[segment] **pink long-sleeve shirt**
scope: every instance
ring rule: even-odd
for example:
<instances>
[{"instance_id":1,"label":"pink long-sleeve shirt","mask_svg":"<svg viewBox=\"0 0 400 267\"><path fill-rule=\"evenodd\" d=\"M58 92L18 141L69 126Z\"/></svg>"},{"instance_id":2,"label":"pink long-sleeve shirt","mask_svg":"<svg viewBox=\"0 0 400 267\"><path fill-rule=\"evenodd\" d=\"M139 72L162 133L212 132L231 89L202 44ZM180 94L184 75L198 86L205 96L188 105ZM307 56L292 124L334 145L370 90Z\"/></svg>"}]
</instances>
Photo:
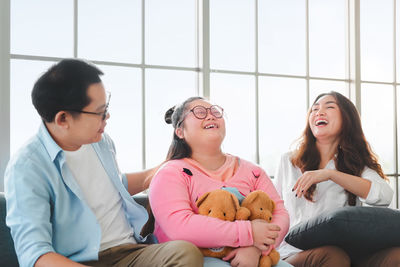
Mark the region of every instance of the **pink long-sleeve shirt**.
<instances>
[{"instance_id":1,"label":"pink long-sleeve shirt","mask_svg":"<svg viewBox=\"0 0 400 267\"><path fill-rule=\"evenodd\" d=\"M272 223L277 224L281 229L279 236L276 240L275 248L281 243L289 228L289 216L279 195L267 174L258 166L240 158L238 167L233 177L225 181L213 179L183 160L172 160L166 163L157 173L151 182L149 196L151 206L156 220L154 233L160 242L164 242L172 240L185 240L191 242L199 247L218 247L227 246L236 247L253 245L251 222L246 220L230 222L198 214L198 209L195 202L202 195L207 192L224 187L236 187L244 196L255 190L261 190L267 193L276 204L273 214Z\"/></svg>"}]
</instances>

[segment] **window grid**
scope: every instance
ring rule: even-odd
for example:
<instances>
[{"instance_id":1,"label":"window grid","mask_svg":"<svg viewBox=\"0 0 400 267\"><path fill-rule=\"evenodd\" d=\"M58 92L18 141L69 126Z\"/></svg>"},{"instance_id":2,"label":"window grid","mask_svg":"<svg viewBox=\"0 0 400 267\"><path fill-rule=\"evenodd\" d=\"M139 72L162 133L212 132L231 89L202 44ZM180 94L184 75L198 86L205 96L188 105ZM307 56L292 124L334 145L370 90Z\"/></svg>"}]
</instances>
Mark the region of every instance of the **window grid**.
<instances>
[{"instance_id":1,"label":"window grid","mask_svg":"<svg viewBox=\"0 0 400 267\"><path fill-rule=\"evenodd\" d=\"M398 86L396 86L397 82L397 53L398 55L397 46L397 22L396 24L397 18L397 11L396 0L393 0L393 61L394 87L393 93L394 107L394 140L395 150L394 148L395 155L394 160L395 158L395 185L396 191L395 189L396 208L400 207L399 206L399 183L398 179L399 175L398 176L399 171L398 160L399 153L398 148L398 132L397 113L398 115L397 108L397 90Z\"/></svg>"},{"instance_id":2,"label":"window grid","mask_svg":"<svg viewBox=\"0 0 400 267\"><path fill-rule=\"evenodd\" d=\"M393 6L393 30L392 34L393 42L392 46L393 48L393 82L386 82L378 81L364 80L360 79L360 88L362 83L363 84L392 85L393 89L392 93L393 95L393 113L394 111L393 122L394 136L393 140L394 150L394 173L386 173L387 177L393 177L395 181L394 189L395 193L395 205L391 205L398 209L400 204L399 193L399 168L398 163L399 159L398 136L398 126L397 103L397 89L400 84L398 83L397 78L397 53L399 53L397 49L397 40L396 36L397 28L396 20L398 15L396 9L396 0L392 0ZM357 0L349 0L350 2L354 1L356 4L356 9L358 13L358 20L359 18L360 2ZM361 89L358 94L359 98L361 95ZM361 105L359 109L362 116Z\"/></svg>"},{"instance_id":3,"label":"window grid","mask_svg":"<svg viewBox=\"0 0 400 267\"><path fill-rule=\"evenodd\" d=\"M256 162L260 164L260 153L259 146L260 148L259 119L260 118L259 111L259 100L258 102L259 96L259 63L258 65L259 54L258 39L259 41L258 34L259 23L258 16L258 0L254 0L255 2L255 8L254 13L255 21L254 19L255 25L255 77L255 101L254 99L255 105L254 104L255 110L255 117L256 115L255 124L256 129L255 132L256 136L255 138L255 142L256 148L255 146Z\"/></svg>"},{"instance_id":4,"label":"window grid","mask_svg":"<svg viewBox=\"0 0 400 267\"><path fill-rule=\"evenodd\" d=\"M10 59L9 61L10 50L10 0L3 1L0 1L0 123L1 127L0 134L0 191L4 191L3 180L4 172L9 159L10 149L10 88Z\"/></svg>"},{"instance_id":5,"label":"window grid","mask_svg":"<svg viewBox=\"0 0 400 267\"><path fill-rule=\"evenodd\" d=\"M258 0L255 0L254 20L255 24L255 72L234 71L219 69L210 69L210 46L209 39L210 27L209 0L197 0L197 49L198 67L194 68L174 66L149 65L145 63L145 0L142 0L142 33L141 64L134 64L106 61L92 61L97 64L124 67L139 68L142 73L142 131L143 135L142 150L142 167L146 168L145 123L145 94L146 88L145 73L147 69L159 69L170 70L193 71L198 73L198 94L208 97L210 93L210 73L218 73L250 75L255 76L256 142L256 160L259 164L259 111L258 102L259 78L263 76L269 77L296 78L304 79L306 83L306 99L307 107L310 107L310 80L341 81L348 84L349 95L361 112L360 99L362 83L369 83L393 86L394 115L394 146L395 172L386 175L395 178L396 209L399 205L398 180L399 176L398 163L398 152L397 89L400 85L396 79L397 66L396 61L397 49L396 30L396 0L393 0L394 25L393 36L393 49L394 53L393 60L394 78L393 82L385 82L361 80L359 76L360 63L359 46L359 38L360 0L348 0L348 15L347 19L348 35L347 45L348 61L348 78L344 79L317 77L311 77L309 71L309 0L305 0L306 16L306 52L306 72L305 76L293 75L287 75L259 72L258 63L259 52L258 47ZM10 1L1 1L2 17L9 20L0 22L0 27L2 33L1 58L43 61L58 61L63 58L15 54L10 54L10 48L4 46L10 38L9 31ZM4 99L9 99L9 84L10 80L9 67L1 65L1 70L7 76L0 85L2 99L0 103L4 115L0 117L1 123L5 127L1 136L2 139L9 139L10 126L9 121L9 103ZM74 33L73 54L76 58L78 54L78 0L74 0ZM8 141L8 147L1 142L0 158L2 162L0 166L0 173L2 178L9 156L10 150ZM3 191L3 183L1 183L0 190Z\"/></svg>"}]
</instances>

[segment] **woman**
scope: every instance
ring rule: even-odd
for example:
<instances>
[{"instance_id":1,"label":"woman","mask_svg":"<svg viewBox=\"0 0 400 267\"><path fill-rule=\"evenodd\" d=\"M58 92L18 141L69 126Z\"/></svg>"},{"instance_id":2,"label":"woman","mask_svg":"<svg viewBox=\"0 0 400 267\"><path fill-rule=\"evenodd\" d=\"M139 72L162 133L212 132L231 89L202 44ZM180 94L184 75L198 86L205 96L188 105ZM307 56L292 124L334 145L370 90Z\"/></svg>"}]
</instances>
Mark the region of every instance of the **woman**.
<instances>
[{"instance_id":1,"label":"woman","mask_svg":"<svg viewBox=\"0 0 400 267\"><path fill-rule=\"evenodd\" d=\"M360 205L364 203L369 205L388 206L392 200L393 192L388 183L382 169L365 138L361 125L359 114L351 101L339 93L333 92L318 95L308 114L308 122L296 151L283 154L275 178L275 185L285 203L291 218L291 227L325 211L332 210L339 207ZM342 249L332 246L328 246L302 251L283 242L279 250L281 257L294 266L351 266L350 258ZM395 248L377 253L358 265L363 266L394 266L392 262L398 260L400 250Z\"/></svg>"},{"instance_id":2,"label":"woman","mask_svg":"<svg viewBox=\"0 0 400 267\"><path fill-rule=\"evenodd\" d=\"M166 123L172 123L174 129L173 140L169 150L167 158L168 162L159 170L151 182L149 196L150 202L156 222L154 232L160 242L171 240L187 240L200 247L216 248L226 246L239 247L223 259L230 262L232 266L257 266L262 251L268 252L280 243L287 232L289 221L288 214L271 181L264 171L257 166L240 158L222 152L221 145L225 136L225 121L223 117L223 109L216 105L212 105L201 97L192 97L173 109L169 110L166 115ZM205 193L223 187L235 187L244 195L258 189L266 192L276 202L276 208L273 214L273 220L270 224L262 220L229 222L197 214L196 200ZM205 266L224 266L229 264L218 259L205 257ZM289 266L282 261L276 266ZM257 178L253 173L261 173Z\"/></svg>"}]
</instances>

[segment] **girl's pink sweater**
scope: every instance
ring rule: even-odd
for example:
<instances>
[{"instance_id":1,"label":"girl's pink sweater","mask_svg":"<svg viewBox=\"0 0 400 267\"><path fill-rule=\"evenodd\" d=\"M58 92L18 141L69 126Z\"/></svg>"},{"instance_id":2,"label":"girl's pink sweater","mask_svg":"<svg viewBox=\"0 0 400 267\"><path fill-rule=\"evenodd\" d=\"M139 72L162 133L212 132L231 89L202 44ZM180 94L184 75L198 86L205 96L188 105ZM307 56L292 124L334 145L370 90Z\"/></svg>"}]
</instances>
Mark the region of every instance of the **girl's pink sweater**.
<instances>
[{"instance_id":1,"label":"girl's pink sweater","mask_svg":"<svg viewBox=\"0 0 400 267\"><path fill-rule=\"evenodd\" d=\"M234 176L226 181L221 181L210 178L183 160L172 160L166 163L157 173L151 182L149 196L151 206L156 220L154 233L160 242L164 242L172 240L185 240L191 242L197 246L206 248L227 246L236 247L253 245L251 221L237 221L231 222L197 214L196 200L202 195L207 192L224 187L236 187L244 196L255 190L261 190L267 193L276 204L276 208L273 213L273 223L281 227L280 236L276 239L275 248L281 243L289 228L289 215L273 184L265 172L258 166L240 158L239 166Z\"/></svg>"}]
</instances>

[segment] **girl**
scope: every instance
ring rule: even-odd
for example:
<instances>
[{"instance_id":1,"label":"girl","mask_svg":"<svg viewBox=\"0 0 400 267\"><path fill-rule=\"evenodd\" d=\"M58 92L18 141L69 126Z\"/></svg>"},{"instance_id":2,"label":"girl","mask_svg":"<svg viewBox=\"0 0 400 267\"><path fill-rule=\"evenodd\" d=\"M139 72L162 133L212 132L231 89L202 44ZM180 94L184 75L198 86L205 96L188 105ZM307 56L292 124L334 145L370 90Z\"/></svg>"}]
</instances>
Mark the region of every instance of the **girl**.
<instances>
[{"instance_id":1,"label":"girl","mask_svg":"<svg viewBox=\"0 0 400 267\"><path fill-rule=\"evenodd\" d=\"M283 203L269 178L263 170L258 166L222 151L221 146L225 136L225 122L222 108L212 104L200 97L193 97L188 99L180 105L167 111L166 118L167 123L172 123L174 129L173 140L169 150L167 158L168 162L162 166L153 179L150 186L149 198L156 222L154 232L161 243L170 240L187 240L200 247L214 248L226 246L239 247L223 259L227 261L231 260L231 266L257 266L262 251L267 253L275 246L279 245L287 232L289 224L289 217ZM196 200L205 193L223 187L233 187L237 189L244 195L258 189L266 192L276 204L272 224L262 220L229 222L197 214ZM205 257L205 265L210 266L211 264L223 266L228 264L218 259ZM289 266L281 260L277 266Z\"/></svg>"},{"instance_id":2,"label":"girl","mask_svg":"<svg viewBox=\"0 0 400 267\"><path fill-rule=\"evenodd\" d=\"M323 212L345 206L354 206L362 203L378 206L388 206L392 200L393 192L388 183L382 169L365 138L361 125L359 114L351 101L339 93L335 92L318 95L308 114L308 121L297 150L284 154L281 159L275 178L276 187L285 202L291 218L291 227ZM279 249L281 257L294 266L349 266L353 264L357 266L396 266L400 258L400 252L399 248L388 249L377 253L360 263L351 263L348 255L340 248L332 246L326 246L302 251L284 242Z\"/></svg>"}]
</instances>

